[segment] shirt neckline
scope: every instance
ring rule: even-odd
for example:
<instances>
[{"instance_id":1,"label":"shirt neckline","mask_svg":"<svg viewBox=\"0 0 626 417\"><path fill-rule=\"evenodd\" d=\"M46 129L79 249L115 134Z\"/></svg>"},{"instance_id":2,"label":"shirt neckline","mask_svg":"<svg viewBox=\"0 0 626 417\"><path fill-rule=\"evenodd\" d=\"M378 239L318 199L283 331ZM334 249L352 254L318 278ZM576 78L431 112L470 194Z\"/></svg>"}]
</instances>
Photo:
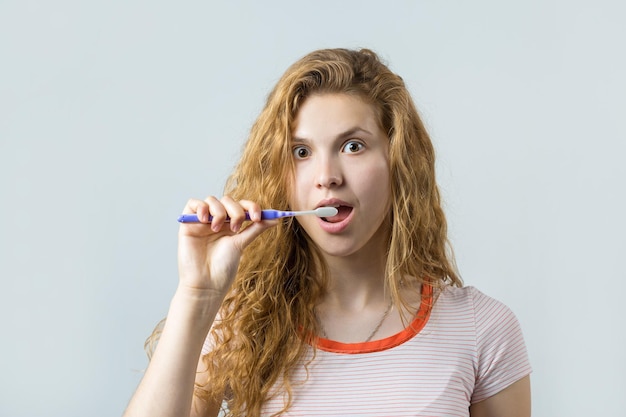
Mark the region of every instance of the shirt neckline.
<instances>
[{"instance_id":1,"label":"shirt neckline","mask_svg":"<svg viewBox=\"0 0 626 417\"><path fill-rule=\"evenodd\" d=\"M428 321L432 309L433 291L432 286L427 283L423 283L421 291L421 302L417 313L414 319L405 329L394 335L381 339L367 342L349 343L344 343L320 337L317 339L316 348L326 352L346 354L357 354L379 352L401 345L415 336L422 330Z\"/></svg>"}]
</instances>

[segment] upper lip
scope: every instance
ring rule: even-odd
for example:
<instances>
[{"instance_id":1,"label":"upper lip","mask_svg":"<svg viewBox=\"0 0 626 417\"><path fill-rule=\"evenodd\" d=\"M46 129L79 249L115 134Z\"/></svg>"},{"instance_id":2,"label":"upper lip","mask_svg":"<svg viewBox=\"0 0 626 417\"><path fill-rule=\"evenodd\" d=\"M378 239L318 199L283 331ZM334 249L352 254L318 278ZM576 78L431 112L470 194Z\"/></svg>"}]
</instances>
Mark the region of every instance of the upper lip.
<instances>
[{"instance_id":1,"label":"upper lip","mask_svg":"<svg viewBox=\"0 0 626 417\"><path fill-rule=\"evenodd\" d=\"M343 206L352 207L351 205L346 202L339 199L334 198L330 198L328 199L324 199L319 202L315 208L324 207L336 207Z\"/></svg>"}]
</instances>

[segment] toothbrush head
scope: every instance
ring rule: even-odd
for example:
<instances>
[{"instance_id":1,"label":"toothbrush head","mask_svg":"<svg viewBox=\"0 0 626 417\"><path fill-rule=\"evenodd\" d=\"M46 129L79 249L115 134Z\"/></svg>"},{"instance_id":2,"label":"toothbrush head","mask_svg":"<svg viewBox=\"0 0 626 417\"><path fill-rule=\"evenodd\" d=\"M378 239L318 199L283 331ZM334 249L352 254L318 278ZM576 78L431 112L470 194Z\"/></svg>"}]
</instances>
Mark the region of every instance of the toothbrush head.
<instances>
[{"instance_id":1,"label":"toothbrush head","mask_svg":"<svg viewBox=\"0 0 626 417\"><path fill-rule=\"evenodd\" d=\"M338 211L337 208L333 207L322 207L318 208L314 211L316 216L321 217L331 217L337 215Z\"/></svg>"}]
</instances>

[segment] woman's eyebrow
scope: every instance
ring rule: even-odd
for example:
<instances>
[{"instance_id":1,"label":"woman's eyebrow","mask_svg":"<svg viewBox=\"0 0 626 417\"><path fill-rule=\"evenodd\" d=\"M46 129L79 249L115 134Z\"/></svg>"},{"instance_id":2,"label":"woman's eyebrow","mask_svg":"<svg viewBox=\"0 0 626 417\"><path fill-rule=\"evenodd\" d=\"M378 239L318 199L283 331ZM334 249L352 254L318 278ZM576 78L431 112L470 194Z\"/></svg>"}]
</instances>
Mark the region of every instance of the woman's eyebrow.
<instances>
[{"instance_id":1,"label":"woman's eyebrow","mask_svg":"<svg viewBox=\"0 0 626 417\"><path fill-rule=\"evenodd\" d=\"M337 138L347 138L354 135L358 133L363 133L368 135L372 135L372 133L365 129L360 127L354 127L350 129L349 129L342 133L337 136Z\"/></svg>"},{"instance_id":2,"label":"woman's eyebrow","mask_svg":"<svg viewBox=\"0 0 626 417\"><path fill-rule=\"evenodd\" d=\"M360 127L354 127L347 130L336 135L335 139L344 139L352 136L359 133L363 133L367 135L372 135L372 133L365 129ZM311 140L305 137L294 136L291 138L292 142L304 143L309 143Z\"/></svg>"}]
</instances>

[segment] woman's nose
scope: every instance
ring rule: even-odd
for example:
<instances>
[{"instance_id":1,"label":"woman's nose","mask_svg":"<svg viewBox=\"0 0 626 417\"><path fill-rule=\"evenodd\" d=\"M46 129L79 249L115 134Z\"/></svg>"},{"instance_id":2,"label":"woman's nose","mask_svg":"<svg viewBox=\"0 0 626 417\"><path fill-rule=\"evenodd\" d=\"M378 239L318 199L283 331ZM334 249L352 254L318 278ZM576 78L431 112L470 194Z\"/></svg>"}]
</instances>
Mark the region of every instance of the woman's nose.
<instances>
[{"instance_id":1,"label":"woman's nose","mask_svg":"<svg viewBox=\"0 0 626 417\"><path fill-rule=\"evenodd\" d=\"M317 167L316 180L316 186L319 188L331 188L339 186L343 183L343 178L341 174L341 170L338 164L329 159L323 159L325 160L320 160Z\"/></svg>"}]
</instances>

